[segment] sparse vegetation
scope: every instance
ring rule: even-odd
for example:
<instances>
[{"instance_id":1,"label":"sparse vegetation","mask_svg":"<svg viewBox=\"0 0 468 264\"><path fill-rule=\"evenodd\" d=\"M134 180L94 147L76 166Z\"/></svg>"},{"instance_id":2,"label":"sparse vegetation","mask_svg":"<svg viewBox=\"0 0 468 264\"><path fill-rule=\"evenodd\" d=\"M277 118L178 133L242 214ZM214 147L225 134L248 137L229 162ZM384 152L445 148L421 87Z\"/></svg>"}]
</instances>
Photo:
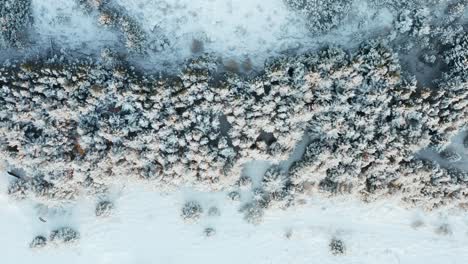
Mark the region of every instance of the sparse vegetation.
<instances>
[{"instance_id":1,"label":"sparse vegetation","mask_svg":"<svg viewBox=\"0 0 468 264\"><path fill-rule=\"evenodd\" d=\"M344 242L342 240L335 238L333 238L330 243L329 246L330 250L333 255L341 255L345 254L346 250Z\"/></svg>"},{"instance_id":2,"label":"sparse vegetation","mask_svg":"<svg viewBox=\"0 0 468 264\"><path fill-rule=\"evenodd\" d=\"M263 220L263 217L264 213L262 208L256 203L250 203L243 205L243 206L240 210L244 215L244 220L249 223L256 225L260 224Z\"/></svg>"},{"instance_id":3,"label":"sparse vegetation","mask_svg":"<svg viewBox=\"0 0 468 264\"><path fill-rule=\"evenodd\" d=\"M252 187L252 181L251 177L246 176L242 176L242 178L241 176L238 182L239 187L243 189L248 189Z\"/></svg>"},{"instance_id":4,"label":"sparse vegetation","mask_svg":"<svg viewBox=\"0 0 468 264\"><path fill-rule=\"evenodd\" d=\"M445 223L440 225L435 229L435 233L439 235L445 235L443 236L451 235L452 233L452 231L450 225L449 225Z\"/></svg>"},{"instance_id":5,"label":"sparse vegetation","mask_svg":"<svg viewBox=\"0 0 468 264\"><path fill-rule=\"evenodd\" d=\"M208 212L208 216L215 217L220 216L221 214L220 210L217 207L213 206L209 208Z\"/></svg>"},{"instance_id":6,"label":"sparse vegetation","mask_svg":"<svg viewBox=\"0 0 468 264\"><path fill-rule=\"evenodd\" d=\"M235 191L230 191L232 192L229 192L227 196L228 196L228 198L232 201L240 201L241 197L239 192Z\"/></svg>"},{"instance_id":7,"label":"sparse vegetation","mask_svg":"<svg viewBox=\"0 0 468 264\"><path fill-rule=\"evenodd\" d=\"M312 32L317 33L330 31L340 25L348 14L351 8L353 1L351 0L285 0L285 2L288 6L297 11L305 17L309 28Z\"/></svg>"},{"instance_id":8,"label":"sparse vegetation","mask_svg":"<svg viewBox=\"0 0 468 264\"><path fill-rule=\"evenodd\" d=\"M190 201L185 203L182 209L181 216L184 220L185 221L191 223L195 222L199 220L203 212L203 210L201 206L198 202L194 201Z\"/></svg>"},{"instance_id":9,"label":"sparse vegetation","mask_svg":"<svg viewBox=\"0 0 468 264\"><path fill-rule=\"evenodd\" d=\"M114 206L112 202L108 201L100 201L97 205L95 211L96 216L100 217L104 217L109 216L114 208Z\"/></svg>"},{"instance_id":10,"label":"sparse vegetation","mask_svg":"<svg viewBox=\"0 0 468 264\"><path fill-rule=\"evenodd\" d=\"M214 228L208 227L209 228L205 228L204 231L204 235L207 237L211 237L215 235L216 234L216 230Z\"/></svg>"},{"instance_id":11,"label":"sparse vegetation","mask_svg":"<svg viewBox=\"0 0 468 264\"><path fill-rule=\"evenodd\" d=\"M31 247L29 248L42 248L46 246L47 244L47 238L43 236L39 235L40 236L36 236L32 241L29 246Z\"/></svg>"},{"instance_id":12,"label":"sparse vegetation","mask_svg":"<svg viewBox=\"0 0 468 264\"><path fill-rule=\"evenodd\" d=\"M79 240L80 236L78 232L71 228L67 227L63 227L52 231L49 237L50 242L60 244L68 244L73 243Z\"/></svg>"}]
</instances>

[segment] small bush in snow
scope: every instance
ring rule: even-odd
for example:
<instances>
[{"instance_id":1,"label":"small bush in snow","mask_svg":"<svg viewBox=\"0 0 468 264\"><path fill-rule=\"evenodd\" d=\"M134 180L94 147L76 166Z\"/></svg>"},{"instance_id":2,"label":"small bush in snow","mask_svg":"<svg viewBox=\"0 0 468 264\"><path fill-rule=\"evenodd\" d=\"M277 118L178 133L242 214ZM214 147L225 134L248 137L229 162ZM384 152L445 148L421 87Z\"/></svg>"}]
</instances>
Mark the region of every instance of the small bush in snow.
<instances>
[{"instance_id":1,"label":"small bush in snow","mask_svg":"<svg viewBox=\"0 0 468 264\"><path fill-rule=\"evenodd\" d=\"M194 201L190 201L185 203L182 209L181 216L186 222L196 222L201 216L203 212L203 210L201 206L198 202Z\"/></svg>"},{"instance_id":2,"label":"small bush in snow","mask_svg":"<svg viewBox=\"0 0 468 264\"><path fill-rule=\"evenodd\" d=\"M109 216L111 213L114 207L113 203L109 201L102 201L97 204L95 211L96 216L101 217Z\"/></svg>"},{"instance_id":3,"label":"small bush in snow","mask_svg":"<svg viewBox=\"0 0 468 264\"><path fill-rule=\"evenodd\" d=\"M254 188L253 191L253 199L256 204L260 207L265 209L269 207L271 200L271 199L270 195L266 193L263 189L259 188Z\"/></svg>"},{"instance_id":4,"label":"small bush in snow","mask_svg":"<svg viewBox=\"0 0 468 264\"><path fill-rule=\"evenodd\" d=\"M29 246L31 247L29 248L42 248L46 246L47 244L47 238L43 236L36 236L32 241Z\"/></svg>"},{"instance_id":5,"label":"small bush in snow","mask_svg":"<svg viewBox=\"0 0 468 264\"><path fill-rule=\"evenodd\" d=\"M463 143L464 147L468 149L468 133L464 138Z\"/></svg>"},{"instance_id":6,"label":"small bush in snow","mask_svg":"<svg viewBox=\"0 0 468 264\"><path fill-rule=\"evenodd\" d=\"M214 217L219 216L221 215L220 211L217 207L213 206L209 208L208 212L208 216Z\"/></svg>"},{"instance_id":7,"label":"small bush in snow","mask_svg":"<svg viewBox=\"0 0 468 264\"><path fill-rule=\"evenodd\" d=\"M247 189L252 187L252 181L251 177L247 176L241 176L238 182L239 187L243 189Z\"/></svg>"},{"instance_id":8,"label":"small bush in snow","mask_svg":"<svg viewBox=\"0 0 468 264\"><path fill-rule=\"evenodd\" d=\"M450 162L456 162L460 160L461 159L461 155L454 150L449 148L447 148L440 152L440 157Z\"/></svg>"},{"instance_id":9,"label":"small bush in snow","mask_svg":"<svg viewBox=\"0 0 468 264\"><path fill-rule=\"evenodd\" d=\"M240 199L241 197L239 192L237 191L232 191L230 192L229 192L227 196L228 196L228 198L232 201L240 201Z\"/></svg>"},{"instance_id":10,"label":"small bush in snow","mask_svg":"<svg viewBox=\"0 0 468 264\"><path fill-rule=\"evenodd\" d=\"M281 172L279 166L271 166L265 173L262 180L262 184L265 191L270 193L279 192L283 191L286 187L287 183L287 178L285 174Z\"/></svg>"},{"instance_id":11,"label":"small bush in snow","mask_svg":"<svg viewBox=\"0 0 468 264\"><path fill-rule=\"evenodd\" d=\"M425 225L425 223L421 220L416 220L411 223L411 227L414 229L417 229Z\"/></svg>"},{"instance_id":12,"label":"small bush in snow","mask_svg":"<svg viewBox=\"0 0 468 264\"><path fill-rule=\"evenodd\" d=\"M451 235L452 233L452 231L449 225L447 224L442 224L435 229L435 233L439 235Z\"/></svg>"},{"instance_id":13,"label":"small bush in snow","mask_svg":"<svg viewBox=\"0 0 468 264\"><path fill-rule=\"evenodd\" d=\"M216 234L216 230L214 228L208 227L210 228L205 228L203 233L205 233L203 234L207 237L211 237L215 235Z\"/></svg>"},{"instance_id":14,"label":"small bush in snow","mask_svg":"<svg viewBox=\"0 0 468 264\"><path fill-rule=\"evenodd\" d=\"M52 242L60 244L69 244L77 241L80 237L79 233L73 229L68 227L64 227L52 231L48 239Z\"/></svg>"},{"instance_id":15,"label":"small bush in snow","mask_svg":"<svg viewBox=\"0 0 468 264\"><path fill-rule=\"evenodd\" d=\"M201 40L193 38L190 48L191 52L195 54L203 52L204 48L204 42Z\"/></svg>"},{"instance_id":16,"label":"small bush in snow","mask_svg":"<svg viewBox=\"0 0 468 264\"><path fill-rule=\"evenodd\" d=\"M264 213L262 208L256 203L248 203L243 206L240 210L244 215L244 220L250 223L255 225L259 224L263 221L263 217Z\"/></svg>"},{"instance_id":17,"label":"small bush in snow","mask_svg":"<svg viewBox=\"0 0 468 264\"><path fill-rule=\"evenodd\" d=\"M343 241L339 239L333 238L330 243L329 246L330 250L333 255L340 255L344 254L346 250L345 245Z\"/></svg>"}]
</instances>

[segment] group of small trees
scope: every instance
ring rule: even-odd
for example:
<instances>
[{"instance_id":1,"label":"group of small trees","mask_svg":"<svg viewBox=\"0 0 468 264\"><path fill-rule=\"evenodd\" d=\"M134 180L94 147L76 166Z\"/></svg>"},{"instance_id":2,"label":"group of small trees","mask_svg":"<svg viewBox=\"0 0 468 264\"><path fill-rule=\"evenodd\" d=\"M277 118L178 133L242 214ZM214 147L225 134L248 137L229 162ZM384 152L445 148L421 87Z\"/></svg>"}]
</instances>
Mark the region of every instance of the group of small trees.
<instances>
[{"instance_id":1,"label":"group of small trees","mask_svg":"<svg viewBox=\"0 0 468 264\"><path fill-rule=\"evenodd\" d=\"M130 53L142 54L145 53L149 43L147 33L141 29L141 25L136 20L126 13L126 11L111 0L77 0L78 5L88 14L96 17L98 23L103 26L110 28L119 32L123 43Z\"/></svg>"},{"instance_id":2,"label":"group of small trees","mask_svg":"<svg viewBox=\"0 0 468 264\"><path fill-rule=\"evenodd\" d=\"M63 245L70 244L74 243L80 239L80 234L75 230L71 228L67 227L63 227L54 230L51 232L48 239L45 237L41 235L35 237L30 244L30 248L39 249L37 248L42 248L46 246L50 243L56 245Z\"/></svg>"},{"instance_id":3,"label":"group of small trees","mask_svg":"<svg viewBox=\"0 0 468 264\"><path fill-rule=\"evenodd\" d=\"M28 33L33 20L32 15L31 4L32 0L2 0L0 3L0 49L9 47L20 48L25 46L29 38Z\"/></svg>"},{"instance_id":4,"label":"group of small trees","mask_svg":"<svg viewBox=\"0 0 468 264\"><path fill-rule=\"evenodd\" d=\"M349 12L352 6L353 0L284 0L287 6L303 15L306 20L307 25L310 30L315 33L321 33L330 31L340 25Z\"/></svg>"}]
</instances>

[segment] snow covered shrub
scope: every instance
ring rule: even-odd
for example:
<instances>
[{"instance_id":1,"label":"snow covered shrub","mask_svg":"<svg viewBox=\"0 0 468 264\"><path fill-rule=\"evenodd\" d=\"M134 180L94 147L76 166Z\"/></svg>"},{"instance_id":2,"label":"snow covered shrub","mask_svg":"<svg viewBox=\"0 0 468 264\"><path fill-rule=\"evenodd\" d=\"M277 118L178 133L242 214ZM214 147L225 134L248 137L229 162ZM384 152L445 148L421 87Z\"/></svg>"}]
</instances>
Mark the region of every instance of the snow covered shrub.
<instances>
[{"instance_id":1,"label":"snow covered shrub","mask_svg":"<svg viewBox=\"0 0 468 264\"><path fill-rule=\"evenodd\" d=\"M75 192L72 190L67 190L59 188L55 188L54 184L50 182L45 180L43 175L37 175L34 177L29 178L25 177L16 179L10 182L8 190L8 194L20 199L24 198L28 196L34 196L39 199L70 199L74 197Z\"/></svg>"},{"instance_id":2,"label":"snow covered shrub","mask_svg":"<svg viewBox=\"0 0 468 264\"><path fill-rule=\"evenodd\" d=\"M23 47L26 43L28 36L28 30L32 23L31 5L32 1L30 0L2 0L0 3L0 48L5 47L13 47L18 48Z\"/></svg>"},{"instance_id":3,"label":"snow covered shrub","mask_svg":"<svg viewBox=\"0 0 468 264\"><path fill-rule=\"evenodd\" d=\"M442 206L446 206L450 204L457 204L457 200L461 203L468 198L465 191L468 181L468 172L454 167L445 168L434 162L423 160L411 160L413 161L403 163L398 171L402 176L393 184L402 192L404 201L417 204L428 205L429 208L437 208Z\"/></svg>"},{"instance_id":4,"label":"snow covered shrub","mask_svg":"<svg viewBox=\"0 0 468 264\"><path fill-rule=\"evenodd\" d=\"M215 217L219 216L221 215L220 211L217 207L213 206L209 208L208 211L208 216Z\"/></svg>"},{"instance_id":5,"label":"snow covered shrub","mask_svg":"<svg viewBox=\"0 0 468 264\"><path fill-rule=\"evenodd\" d=\"M468 4L468 2L465 0L457 0L449 3L448 3L446 12L448 15L448 16L447 20L451 22L452 22L463 17L465 11Z\"/></svg>"},{"instance_id":6,"label":"snow covered shrub","mask_svg":"<svg viewBox=\"0 0 468 264\"><path fill-rule=\"evenodd\" d=\"M108 201L100 201L97 205L95 211L96 216L101 217L109 216L114 208L114 206L112 202Z\"/></svg>"},{"instance_id":7,"label":"snow covered shrub","mask_svg":"<svg viewBox=\"0 0 468 264\"><path fill-rule=\"evenodd\" d=\"M463 78L466 83L466 77L468 69L468 33L464 32L456 35L453 39L453 42L450 43L444 57L446 62L450 68L452 72L453 78Z\"/></svg>"},{"instance_id":8,"label":"snow covered shrub","mask_svg":"<svg viewBox=\"0 0 468 264\"><path fill-rule=\"evenodd\" d=\"M342 240L335 238L333 238L329 244L329 246L330 250L333 255L340 255L345 254L346 249L345 246L344 242Z\"/></svg>"},{"instance_id":9,"label":"snow covered shrub","mask_svg":"<svg viewBox=\"0 0 468 264\"><path fill-rule=\"evenodd\" d=\"M21 199L27 197L28 191L27 181L26 181L22 179L16 179L12 181L11 181L8 187L8 195L10 195L19 199Z\"/></svg>"},{"instance_id":10,"label":"snow covered shrub","mask_svg":"<svg viewBox=\"0 0 468 264\"><path fill-rule=\"evenodd\" d=\"M251 224L255 225L259 224L263 221L263 217L264 213L262 208L260 207L258 203L254 202L250 203L248 203L242 206L240 210L244 215L244 220Z\"/></svg>"},{"instance_id":11,"label":"snow covered shrub","mask_svg":"<svg viewBox=\"0 0 468 264\"><path fill-rule=\"evenodd\" d=\"M399 10L419 8L423 6L434 6L441 2L446 0L414 0L410 1L404 0L369 0L370 3L374 6L376 6L380 8L385 7L390 8L394 10Z\"/></svg>"},{"instance_id":12,"label":"snow covered shrub","mask_svg":"<svg viewBox=\"0 0 468 264\"><path fill-rule=\"evenodd\" d=\"M196 39L194 38L192 41L191 46L190 48L191 52L195 54L203 52L204 48L204 42L202 40Z\"/></svg>"},{"instance_id":13,"label":"snow covered shrub","mask_svg":"<svg viewBox=\"0 0 468 264\"><path fill-rule=\"evenodd\" d=\"M216 230L214 228L208 227L209 228L205 228L203 232L206 237L211 237L215 235L216 234Z\"/></svg>"},{"instance_id":14,"label":"snow covered shrub","mask_svg":"<svg viewBox=\"0 0 468 264\"><path fill-rule=\"evenodd\" d=\"M252 190L253 198L253 202L255 203L261 208L265 209L269 207L271 203L271 194L270 194L266 192L261 188L255 188Z\"/></svg>"},{"instance_id":15,"label":"snow covered shrub","mask_svg":"<svg viewBox=\"0 0 468 264\"><path fill-rule=\"evenodd\" d=\"M456 162L462 159L461 155L454 150L449 148L447 148L443 150L440 152L441 159L442 158L450 162Z\"/></svg>"},{"instance_id":16,"label":"snow covered shrub","mask_svg":"<svg viewBox=\"0 0 468 264\"><path fill-rule=\"evenodd\" d=\"M199 220L203 212L203 210L201 206L198 202L194 201L190 201L185 203L182 209L181 216L186 222L195 222Z\"/></svg>"},{"instance_id":17,"label":"snow covered shrub","mask_svg":"<svg viewBox=\"0 0 468 264\"><path fill-rule=\"evenodd\" d=\"M240 201L241 197L240 193L237 191L233 191L229 192L227 196L228 196L228 198L232 201Z\"/></svg>"},{"instance_id":18,"label":"snow covered shrub","mask_svg":"<svg viewBox=\"0 0 468 264\"><path fill-rule=\"evenodd\" d=\"M148 41L148 35L141 29L141 25L134 19L126 13L124 9L111 1L103 0L77 0L79 6L88 13L92 15L96 15L98 22L102 25L119 31L122 36L123 43L128 50L133 53L142 54L146 52Z\"/></svg>"},{"instance_id":19,"label":"snow covered shrub","mask_svg":"<svg viewBox=\"0 0 468 264\"><path fill-rule=\"evenodd\" d=\"M54 243L63 244L68 244L76 242L80 237L79 233L73 229L68 227L64 227L52 231L49 237L49 240Z\"/></svg>"},{"instance_id":20,"label":"snow covered shrub","mask_svg":"<svg viewBox=\"0 0 468 264\"><path fill-rule=\"evenodd\" d=\"M294 10L295 10L304 15L307 21L307 25L312 32L317 33L326 32L340 25L344 19L348 14L351 8L353 1L351 0L284 0L287 5Z\"/></svg>"},{"instance_id":21,"label":"snow covered shrub","mask_svg":"<svg viewBox=\"0 0 468 264\"><path fill-rule=\"evenodd\" d=\"M237 184L241 189L248 189L252 187L252 178L248 176L241 176L238 181Z\"/></svg>"},{"instance_id":22,"label":"snow covered shrub","mask_svg":"<svg viewBox=\"0 0 468 264\"><path fill-rule=\"evenodd\" d=\"M46 246L47 244L47 238L39 235L40 236L36 236L32 241L29 246L31 247L29 248L42 248Z\"/></svg>"},{"instance_id":23,"label":"snow covered shrub","mask_svg":"<svg viewBox=\"0 0 468 264\"><path fill-rule=\"evenodd\" d=\"M416 220L411 223L411 227L414 229L418 229L426 224L421 220Z\"/></svg>"},{"instance_id":24,"label":"snow covered shrub","mask_svg":"<svg viewBox=\"0 0 468 264\"><path fill-rule=\"evenodd\" d=\"M279 192L283 191L286 187L288 179L287 179L285 174L281 172L280 167L275 165L269 168L265 173L262 180L263 189L268 192L271 193Z\"/></svg>"},{"instance_id":25,"label":"snow covered shrub","mask_svg":"<svg viewBox=\"0 0 468 264\"><path fill-rule=\"evenodd\" d=\"M452 233L452 231L449 225L447 224L442 224L435 229L435 233L439 235L451 235Z\"/></svg>"},{"instance_id":26,"label":"snow covered shrub","mask_svg":"<svg viewBox=\"0 0 468 264\"><path fill-rule=\"evenodd\" d=\"M284 237L289 240L293 238L294 233L292 229L287 229L284 234Z\"/></svg>"},{"instance_id":27,"label":"snow covered shrub","mask_svg":"<svg viewBox=\"0 0 468 264\"><path fill-rule=\"evenodd\" d=\"M428 35L430 32L430 12L428 8L420 8L412 11L408 10L403 10L399 15L395 23L395 28L401 33L408 33L414 37L420 37L424 35Z\"/></svg>"},{"instance_id":28,"label":"snow covered shrub","mask_svg":"<svg viewBox=\"0 0 468 264\"><path fill-rule=\"evenodd\" d=\"M154 52L160 52L164 51L170 47L171 43L170 39L168 37L164 31L160 26L155 26L147 35L148 41L147 39L147 43L148 49L149 49Z\"/></svg>"}]
</instances>

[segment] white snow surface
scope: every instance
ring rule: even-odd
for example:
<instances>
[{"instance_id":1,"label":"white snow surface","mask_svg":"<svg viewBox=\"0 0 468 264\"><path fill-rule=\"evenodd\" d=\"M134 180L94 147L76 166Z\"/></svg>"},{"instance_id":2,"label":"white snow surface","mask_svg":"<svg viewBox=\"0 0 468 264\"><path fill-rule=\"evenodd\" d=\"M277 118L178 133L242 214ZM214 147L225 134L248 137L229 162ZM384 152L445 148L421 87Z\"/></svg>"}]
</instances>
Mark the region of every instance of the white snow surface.
<instances>
[{"instance_id":1,"label":"white snow surface","mask_svg":"<svg viewBox=\"0 0 468 264\"><path fill-rule=\"evenodd\" d=\"M143 65L155 68L169 67L166 65L180 63L189 57L198 55L191 52L192 41L197 40L203 42L203 52L212 52L222 57L224 61L241 61L250 60L254 66L262 66L267 58L293 52L310 51L328 44L345 45L348 49L368 38L368 35L384 31L391 26L394 16L387 10L374 10L367 5L365 1L357 1L354 7L341 27L324 35L312 35L305 25L304 17L286 7L282 0L127 0L113 0L119 6L137 22L147 34L149 41L167 39L170 45L162 51L153 52L137 60ZM99 54L100 48L113 46L118 40L118 33L100 25L95 17L85 14L73 0L33 0L34 27L38 46L50 45L54 43L61 47L67 48L86 55Z\"/></svg>"},{"instance_id":2,"label":"white snow surface","mask_svg":"<svg viewBox=\"0 0 468 264\"><path fill-rule=\"evenodd\" d=\"M97 264L196 263L344 263L435 263L465 263L468 258L468 219L467 214L459 211L444 211L425 212L414 209L404 209L393 201L389 200L366 204L345 196L331 199L312 197L302 206L286 209L268 210L261 225L252 225L245 222L238 210L242 202L227 201L225 193L201 193L186 188L169 193L160 193L146 186L135 184L116 184L109 197L115 204L115 210L108 218L97 218L94 214L96 200L84 197L76 202L53 208L45 208L27 200L19 202L11 200L5 195L7 174L3 173L0 200L0 232L1 264L29 263L42 264L66 263L71 264L93 263ZM28 245L36 235L48 235L52 229L68 226L80 231L81 239L74 245L48 246L42 249L30 249ZM198 200L204 209L203 217L195 224L185 224L180 216L181 205L190 200ZM347 249L345 255L337 256L331 254L328 247L332 237L343 239ZM221 216L208 216L206 212L210 206L218 206ZM202 230L211 226L217 233L211 237L205 237ZM441 234L436 231L442 225L449 225L449 234ZM39 217L43 218L46 222L39 221Z\"/></svg>"}]
</instances>

